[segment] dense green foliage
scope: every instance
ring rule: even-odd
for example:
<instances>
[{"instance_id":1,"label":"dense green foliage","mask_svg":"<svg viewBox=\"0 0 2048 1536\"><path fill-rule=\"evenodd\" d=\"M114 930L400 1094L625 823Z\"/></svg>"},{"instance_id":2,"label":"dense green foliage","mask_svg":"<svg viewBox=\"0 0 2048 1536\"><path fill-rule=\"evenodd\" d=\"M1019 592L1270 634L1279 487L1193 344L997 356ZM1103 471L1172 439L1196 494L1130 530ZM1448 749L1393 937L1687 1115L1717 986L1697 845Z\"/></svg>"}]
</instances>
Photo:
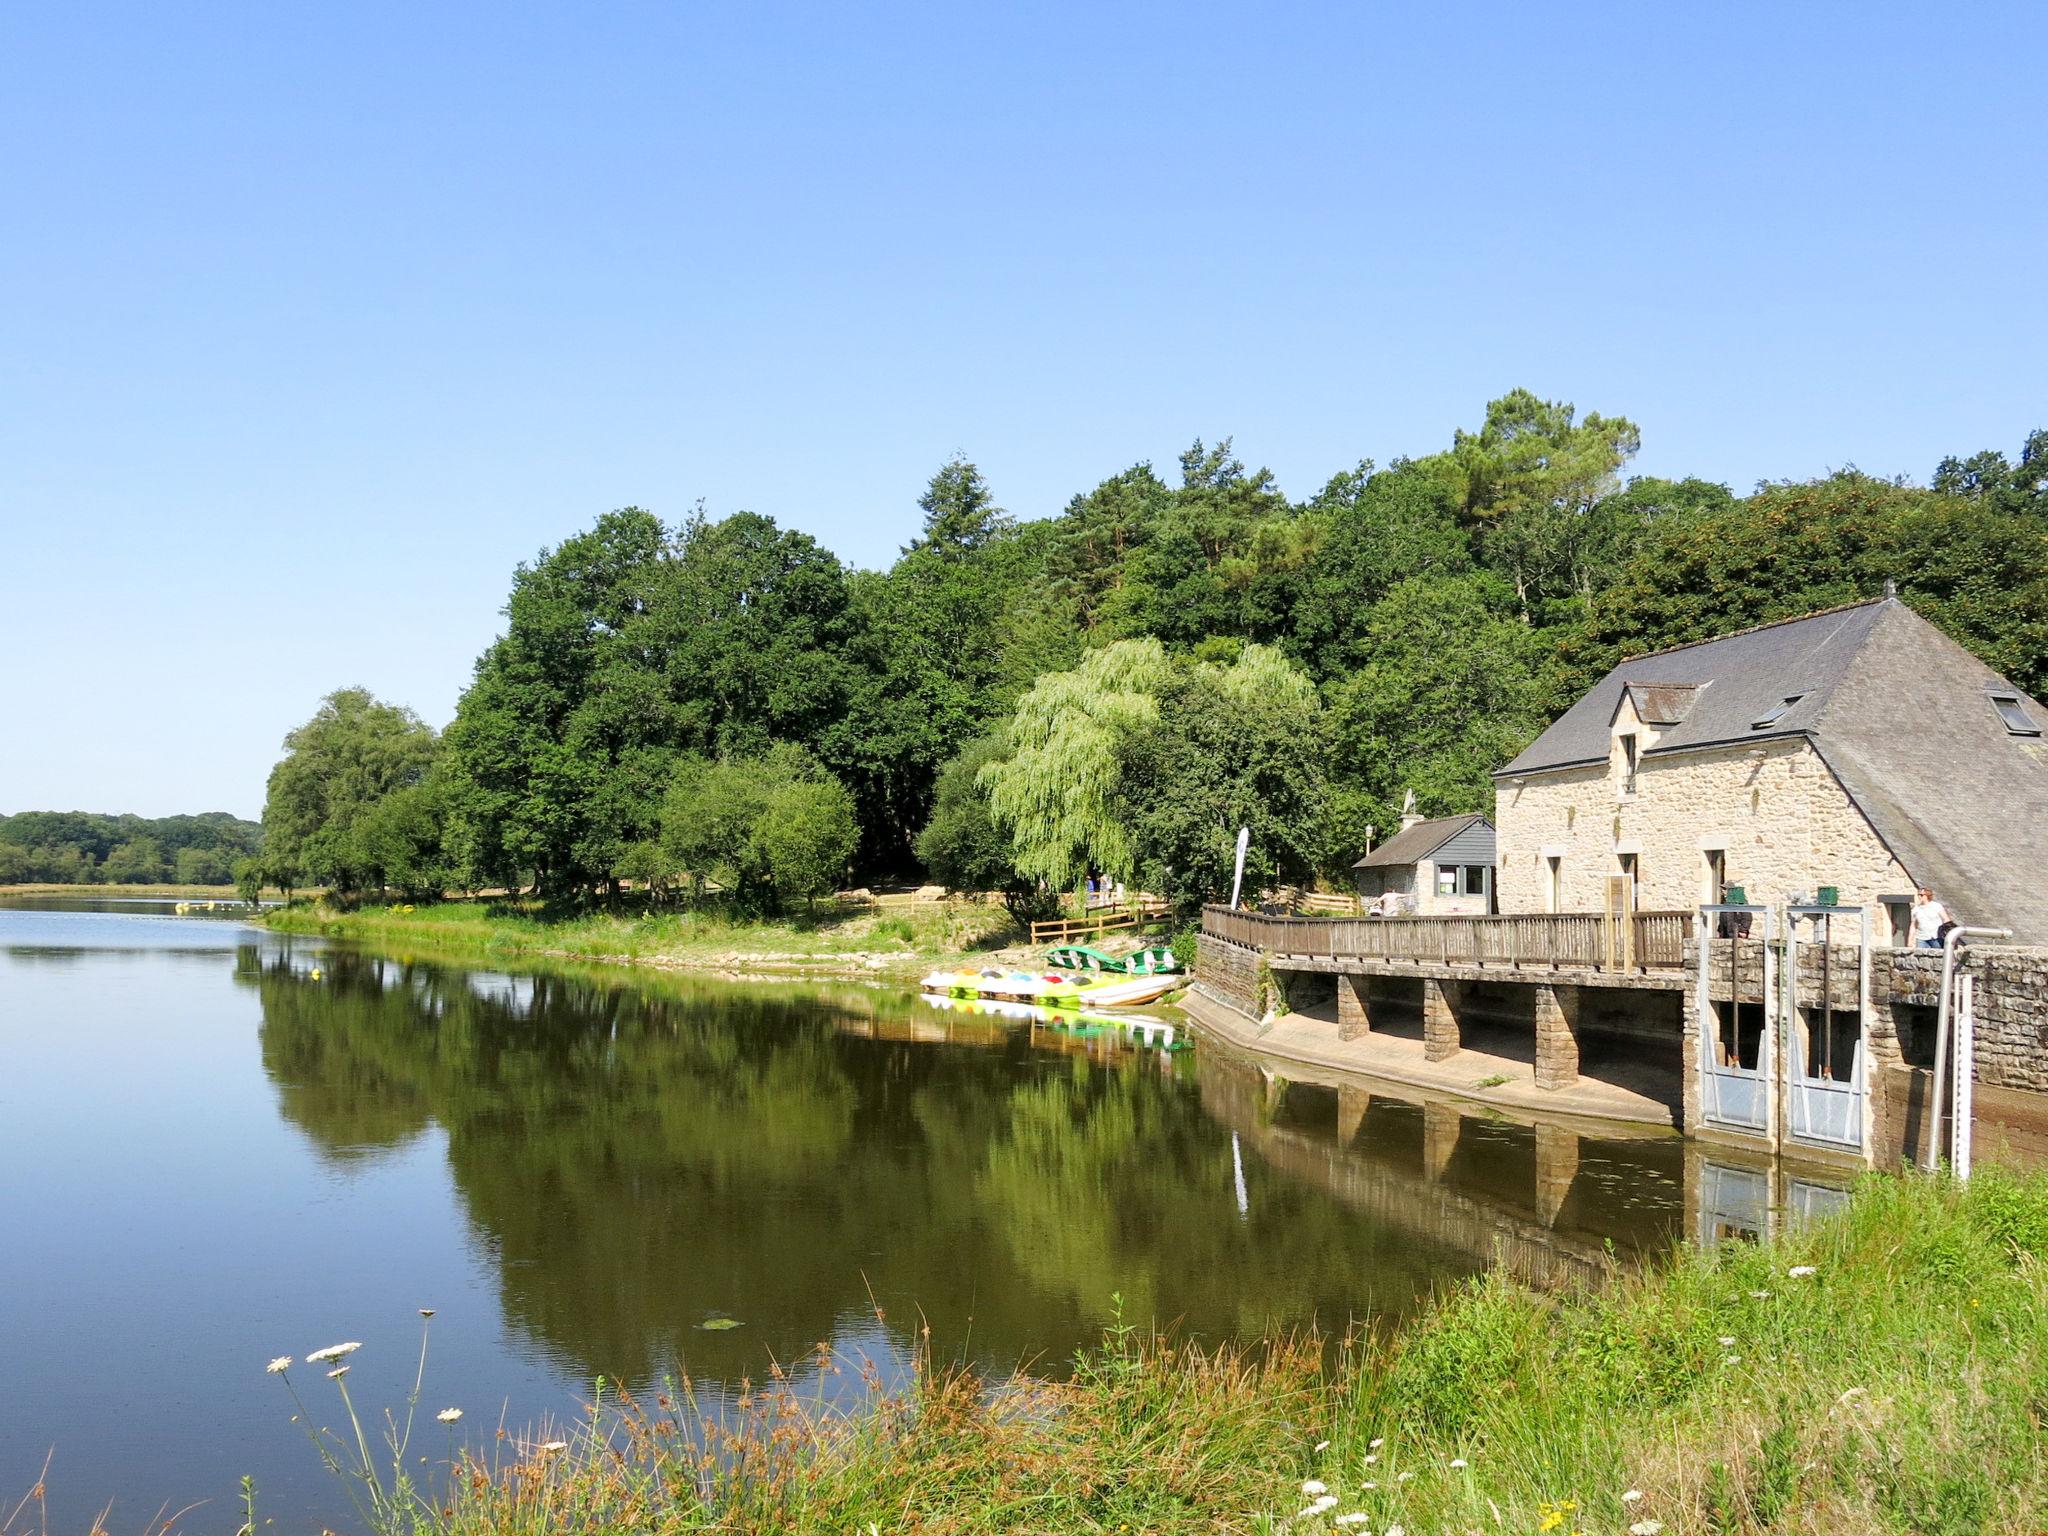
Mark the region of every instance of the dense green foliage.
<instances>
[{"instance_id":1,"label":"dense green foliage","mask_svg":"<svg viewBox=\"0 0 2048 1536\"><path fill-rule=\"evenodd\" d=\"M238 861L253 855L263 846L263 827L222 812L155 818L75 812L26 812L0 817L0 884L30 883L227 885Z\"/></svg>"},{"instance_id":2,"label":"dense green foliage","mask_svg":"<svg viewBox=\"0 0 2048 1536\"><path fill-rule=\"evenodd\" d=\"M1514 390L1440 453L1350 468L1298 503L1222 443L1193 443L1171 481L1143 462L1110 476L1050 519L1015 520L964 458L942 465L919 500L922 527L888 571L851 571L809 537L751 512L669 526L638 508L611 513L515 572L504 634L481 656L429 784L390 824L318 837L281 806L289 848L313 839L330 869L400 884L520 887L577 900L627 879L658 886L718 863L668 814L676 782L717 762L799 747L851 798L859 873L908 873L919 858L946 881L1041 901L1092 872L1134 879L1188 903L1219 892L1232 823L1252 826L1254 879L1338 876L1411 790L1425 815L1491 808L1491 773L1618 657L1877 594L1889 579L1915 608L2032 693L2048 687L2048 431L2028 436L2016 462L1993 450L1942 461L1926 489L1847 471L1739 496L1713 482L1625 477L1641 437L1634 423ZM1242 654L1287 682L1237 708L1221 678Z\"/></svg>"},{"instance_id":3,"label":"dense green foliage","mask_svg":"<svg viewBox=\"0 0 2048 1536\"><path fill-rule=\"evenodd\" d=\"M435 734L409 710L380 702L364 689L348 688L331 693L311 719L285 737L286 753L270 774L265 810L266 860L278 885L319 884L347 891L399 883L424 893L439 888L437 861L442 841L436 792L425 787L440 746Z\"/></svg>"}]
</instances>

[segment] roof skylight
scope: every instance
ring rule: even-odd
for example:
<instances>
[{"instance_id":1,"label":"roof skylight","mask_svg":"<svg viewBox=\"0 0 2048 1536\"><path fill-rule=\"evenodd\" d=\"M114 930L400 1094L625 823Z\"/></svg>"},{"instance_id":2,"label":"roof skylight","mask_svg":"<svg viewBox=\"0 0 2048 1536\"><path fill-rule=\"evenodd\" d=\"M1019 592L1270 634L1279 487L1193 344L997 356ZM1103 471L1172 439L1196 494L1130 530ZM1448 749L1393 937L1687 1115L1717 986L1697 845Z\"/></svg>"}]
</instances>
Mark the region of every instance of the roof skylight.
<instances>
[{"instance_id":1,"label":"roof skylight","mask_svg":"<svg viewBox=\"0 0 2048 1536\"><path fill-rule=\"evenodd\" d=\"M1752 721L1751 729L1764 729L1774 724L1804 697L1803 693L1783 697L1780 702L1770 707L1761 715Z\"/></svg>"},{"instance_id":2,"label":"roof skylight","mask_svg":"<svg viewBox=\"0 0 2048 1536\"><path fill-rule=\"evenodd\" d=\"M2009 734L2023 736L2038 736L2042 734L2042 729L2027 712L2018 695L2013 693L1991 693L1987 696Z\"/></svg>"}]
</instances>

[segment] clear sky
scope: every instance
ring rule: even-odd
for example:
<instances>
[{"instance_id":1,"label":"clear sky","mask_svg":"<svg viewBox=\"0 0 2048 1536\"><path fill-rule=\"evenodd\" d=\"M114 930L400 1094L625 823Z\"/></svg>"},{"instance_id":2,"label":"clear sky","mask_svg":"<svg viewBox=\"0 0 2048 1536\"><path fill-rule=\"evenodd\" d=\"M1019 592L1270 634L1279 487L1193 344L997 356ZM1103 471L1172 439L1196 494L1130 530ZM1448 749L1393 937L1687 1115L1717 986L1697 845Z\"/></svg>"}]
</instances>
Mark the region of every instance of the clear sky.
<instances>
[{"instance_id":1,"label":"clear sky","mask_svg":"<svg viewBox=\"0 0 2048 1536\"><path fill-rule=\"evenodd\" d=\"M1432 452L1512 385L1639 422L1642 472L1752 482L1857 466L1924 480L1943 453L2016 445L2047 418L2046 8L2038 5L1619 5L635 4L21 4L0 14L0 808L257 812L280 737L334 687L359 682L444 724L501 607L512 565L615 506L767 512L860 564L884 564L916 526L915 495L944 456L965 450L1015 514L1044 516L1111 471L1225 434L1298 497L1360 458Z\"/></svg>"}]
</instances>

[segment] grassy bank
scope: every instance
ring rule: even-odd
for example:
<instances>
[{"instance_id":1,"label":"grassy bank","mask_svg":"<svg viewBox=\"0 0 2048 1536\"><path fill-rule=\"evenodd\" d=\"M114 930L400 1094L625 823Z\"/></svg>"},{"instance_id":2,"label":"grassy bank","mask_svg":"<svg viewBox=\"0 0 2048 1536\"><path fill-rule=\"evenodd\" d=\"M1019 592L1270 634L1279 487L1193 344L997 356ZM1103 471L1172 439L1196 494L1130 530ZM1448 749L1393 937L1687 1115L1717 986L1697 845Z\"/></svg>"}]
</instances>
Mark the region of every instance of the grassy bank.
<instances>
[{"instance_id":1,"label":"grassy bank","mask_svg":"<svg viewBox=\"0 0 2048 1536\"><path fill-rule=\"evenodd\" d=\"M301 904L269 913L264 920L278 931L323 934L388 947L717 970L910 976L967 952L994 952L1022 938L1002 907L968 903L934 903L885 908L841 908L821 903L815 913L796 913L780 919L734 919L718 911L558 914L536 904L493 899L339 910L320 904Z\"/></svg>"},{"instance_id":2,"label":"grassy bank","mask_svg":"<svg viewBox=\"0 0 2048 1536\"><path fill-rule=\"evenodd\" d=\"M1066 1383L1016 1380L993 1387L960 1370L927 1370L917 1388L866 1415L827 1416L775 1369L710 1443L688 1433L688 1383L638 1403L608 1393L582 1423L492 1440L488 1421L430 1496L388 1497L370 1522L384 1530L492 1536L548 1532L1183 1532L1570 1533L2034 1531L2048 1524L2048 1269L2048 1177L1989 1172L1966 1188L1921 1176L1869 1178L1845 1215L1760 1245L1730 1243L1579 1296L1546 1299L1493 1277L1451 1294L1398 1336L1356 1340L1333 1366L1313 1340L1273 1341L1242 1352L1209 1356L1116 1329ZM433 1385L421 1410L462 1400L457 1386ZM306 1389L333 1387L309 1369Z\"/></svg>"}]
</instances>

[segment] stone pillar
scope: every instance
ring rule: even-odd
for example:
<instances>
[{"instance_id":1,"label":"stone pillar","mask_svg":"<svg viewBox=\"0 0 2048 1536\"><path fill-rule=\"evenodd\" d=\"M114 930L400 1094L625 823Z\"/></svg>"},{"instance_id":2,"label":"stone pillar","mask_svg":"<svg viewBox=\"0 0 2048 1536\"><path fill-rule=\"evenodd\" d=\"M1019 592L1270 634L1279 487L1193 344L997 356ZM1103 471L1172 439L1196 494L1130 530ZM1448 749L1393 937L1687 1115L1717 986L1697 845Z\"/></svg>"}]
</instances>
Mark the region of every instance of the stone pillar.
<instances>
[{"instance_id":1,"label":"stone pillar","mask_svg":"<svg viewBox=\"0 0 2048 1536\"><path fill-rule=\"evenodd\" d=\"M1549 1124L1538 1124L1535 1131L1536 1175L1535 1204L1540 1218L1546 1226L1553 1226L1569 1194L1579 1168L1580 1140L1578 1134L1568 1128Z\"/></svg>"},{"instance_id":2,"label":"stone pillar","mask_svg":"<svg viewBox=\"0 0 2048 1536\"><path fill-rule=\"evenodd\" d=\"M1434 1182L1442 1177L1455 1153L1463 1118L1458 1108L1454 1104L1438 1101L1425 1103L1423 1107L1424 1125L1423 1165L1425 1177Z\"/></svg>"},{"instance_id":3,"label":"stone pillar","mask_svg":"<svg viewBox=\"0 0 2048 1536\"><path fill-rule=\"evenodd\" d=\"M1368 1090L1341 1085L1338 1091L1337 1136L1340 1147L1348 1147L1355 1138L1370 1106L1370 1094Z\"/></svg>"},{"instance_id":4,"label":"stone pillar","mask_svg":"<svg viewBox=\"0 0 2048 1536\"><path fill-rule=\"evenodd\" d=\"M1426 1060L1433 1062L1445 1060L1454 1055L1461 1049L1459 1025L1453 1002L1459 983L1426 978L1422 981L1423 995L1423 1031Z\"/></svg>"},{"instance_id":5,"label":"stone pillar","mask_svg":"<svg viewBox=\"0 0 2048 1536\"><path fill-rule=\"evenodd\" d=\"M1545 984L1535 987L1535 1083L1539 1088L1555 1090L1573 1086L1579 1079L1579 1049L1577 1036L1581 999L1580 988Z\"/></svg>"},{"instance_id":6,"label":"stone pillar","mask_svg":"<svg viewBox=\"0 0 2048 1536\"><path fill-rule=\"evenodd\" d=\"M1368 1034L1371 1028L1370 1009L1367 998L1368 977L1340 973L1335 977L1337 1006L1338 1034L1340 1041L1354 1040Z\"/></svg>"}]
</instances>

